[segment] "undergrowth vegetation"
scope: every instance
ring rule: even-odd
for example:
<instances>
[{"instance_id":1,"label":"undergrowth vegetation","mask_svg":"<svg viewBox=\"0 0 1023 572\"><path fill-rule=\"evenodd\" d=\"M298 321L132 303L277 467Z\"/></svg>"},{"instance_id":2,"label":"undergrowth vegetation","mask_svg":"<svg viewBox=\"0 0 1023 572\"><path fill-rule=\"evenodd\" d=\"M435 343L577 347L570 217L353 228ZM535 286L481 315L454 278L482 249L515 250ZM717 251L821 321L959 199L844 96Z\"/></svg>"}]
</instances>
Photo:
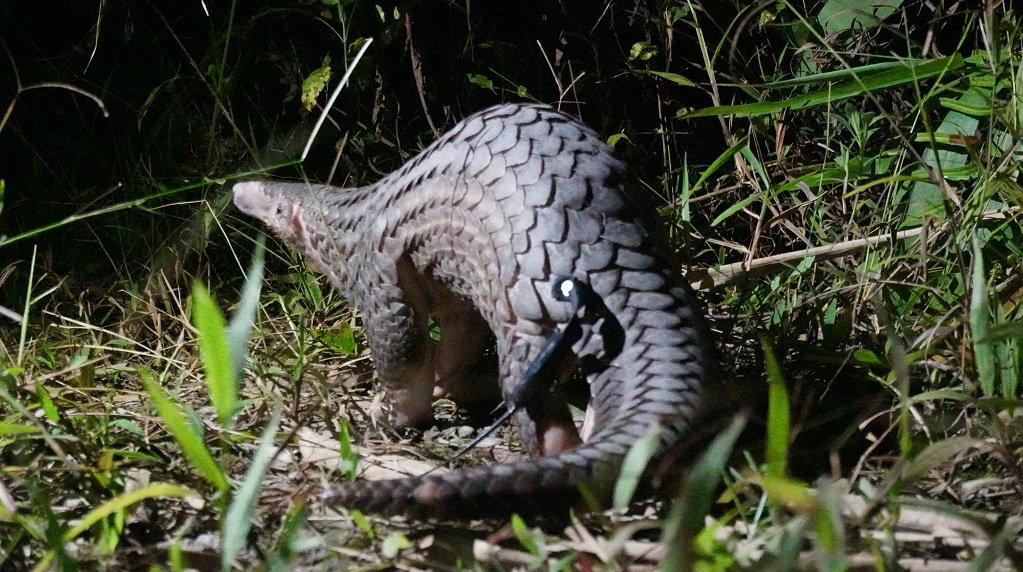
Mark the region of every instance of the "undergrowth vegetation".
<instances>
[{"instance_id":1,"label":"undergrowth vegetation","mask_svg":"<svg viewBox=\"0 0 1023 572\"><path fill-rule=\"evenodd\" d=\"M0 6L0 36L6 53L0 93L9 96L0 134L0 569L542 569L561 570L1022 569L1023 425L1017 407L1023 373L1021 178L1023 119L1023 31L1018 14L1000 3L898 1L538 3L323 2L78 6L59 20L13 4ZM326 509L317 494L332 481L430 471L477 434L450 402L438 402L440 427L421 433L393 429L375 385L358 315L293 253L258 238L261 228L228 209L230 181L255 174L360 186L394 170L461 117L495 102L529 100L560 105L603 134L632 168L632 189L655 198L687 275L706 303L727 384L750 406L686 463L692 467L677 498L572 519L567 527L537 527L535 522L414 523ZM457 461L462 466L513 459L521 450L511 431L502 431ZM303 162L295 160L353 55L373 39Z\"/></svg>"}]
</instances>

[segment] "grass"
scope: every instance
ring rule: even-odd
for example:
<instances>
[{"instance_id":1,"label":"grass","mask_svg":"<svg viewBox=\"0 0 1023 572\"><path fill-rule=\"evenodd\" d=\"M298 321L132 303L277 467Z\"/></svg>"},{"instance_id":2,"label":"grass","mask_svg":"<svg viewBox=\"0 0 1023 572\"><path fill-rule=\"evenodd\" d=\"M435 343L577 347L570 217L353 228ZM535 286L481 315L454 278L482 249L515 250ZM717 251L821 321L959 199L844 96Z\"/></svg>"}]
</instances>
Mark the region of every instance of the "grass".
<instances>
[{"instance_id":1,"label":"grass","mask_svg":"<svg viewBox=\"0 0 1023 572\"><path fill-rule=\"evenodd\" d=\"M621 122L604 131L624 153L644 151L658 164L639 168L637 184L662 194L661 214L708 306L723 358L742 391L761 394L763 406L734 421L690 461L689 477L675 500L575 519L563 530L542 530L514 517L507 523L420 524L327 511L315 496L324 484L354 477L357 470L425 472L473 436L449 403L438 403L443 427L420 434L398 431L388 425L356 314L290 253L272 246L264 265L252 226L207 206L198 256L174 258L200 281L167 279L158 290L138 267L76 286L86 270L56 274L54 233L113 216L127 229L151 226L154 236L189 209L171 202L205 188L211 206L228 173L251 170L232 157L276 128L241 119L242 100L268 88L236 85L249 61L233 55L255 45L249 31L280 12L233 15L205 52L189 52L192 87L162 100L174 82L153 91L139 124L159 113L144 135L167 138L192 105L198 144L179 134L166 150L202 176L152 176L140 194L11 232L0 253L29 252L0 274L8 309L26 317L0 326L0 569L296 569L472 568L577 570L924 569L937 563L963 570L1022 568L1019 509L1023 485L1019 408L1022 268L1020 153L1023 36L1015 12L993 5L975 12L931 14L932 46L913 24L925 4L881 1L883 23L832 0L807 13L787 2L742 8L717 36L707 13L681 5L636 15L648 34L623 47L621 74L641 77L659 127L645 131ZM386 172L433 135L366 120L358 104L334 120L342 145L326 162L356 182L376 179L369 166ZM407 30L403 13L352 3L321 16L351 57L371 22L383 33L367 54L370 71ZM546 68L555 96L592 103L581 110L588 121L619 112L599 104L610 78L576 54L574 68ZM461 90L519 97L545 93L535 80L484 62L487 49L506 57L498 42L484 45ZM511 458L520 451L514 435L503 431L460 462L469 465ZM424 67L407 97L417 114L437 95L426 49L418 48ZM375 108L387 80L356 68L350 93L368 92ZM699 159L687 132L711 125L722 145ZM0 126L0 138L27 124L15 121L28 103L22 90ZM304 54L290 64L322 80L324 57ZM641 474L647 457L638 448L624 474ZM682 105L680 94L694 85L705 105ZM686 65L678 64L679 37L693 41ZM25 207L16 198L7 200L5 216ZM474 11L466 5L463 17L475 33ZM277 43L263 55L289 53ZM622 497L637 484L623 478Z\"/></svg>"}]
</instances>

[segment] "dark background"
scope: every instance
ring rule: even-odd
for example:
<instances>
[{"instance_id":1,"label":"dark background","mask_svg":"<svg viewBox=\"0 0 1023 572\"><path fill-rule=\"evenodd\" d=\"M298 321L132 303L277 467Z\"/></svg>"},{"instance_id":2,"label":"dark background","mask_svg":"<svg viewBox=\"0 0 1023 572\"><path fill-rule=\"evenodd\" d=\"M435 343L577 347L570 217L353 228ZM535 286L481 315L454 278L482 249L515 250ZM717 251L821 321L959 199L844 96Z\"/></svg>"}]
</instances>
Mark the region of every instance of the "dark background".
<instances>
[{"instance_id":1,"label":"dark background","mask_svg":"<svg viewBox=\"0 0 1023 572\"><path fill-rule=\"evenodd\" d=\"M311 2L238 2L232 21L229 2L194 2L163 3L114 1L99 6L90 2L56 3L17 0L0 4L0 34L6 51L0 70L0 92L12 111L0 134L0 176L7 182L0 232L10 237L77 215L163 193L141 204L66 225L0 247L0 268L16 265L2 286L4 303L20 301L33 246L38 246L37 272L81 289L140 279L161 247L181 248L175 241L183 225L224 189L220 181L171 194L186 185L227 178L260 162L279 162L282 139L314 121L320 107L307 114L299 102L301 81L330 55L334 88L359 36L376 39L338 100L310 158L303 166L277 170L273 175L326 180L337 154L335 145L348 134L333 183L364 184L395 168L433 139L415 80L406 17L424 80L422 96L437 130L442 131L463 116L498 102L528 99L562 104L604 135L624 132L629 139L618 146L642 179L655 189L662 185L665 154L693 153L691 164L704 163L724 146L717 120L681 123L670 119L680 108L710 105L706 94L637 72L648 68L694 76L699 55L691 27L674 28L671 56L663 49L650 60L630 59L632 45L645 40L664 47L662 13L655 3L542 2L461 4L438 1L379 4L355 1L342 8L347 21L339 21L337 8ZM717 43L736 9L715 3L715 14L701 14L706 36ZM217 258L224 241L212 235L184 265L188 273ZM101 98L109 117L91 99L60 86L26 89L48 82L73 86ZM495 85L489 90L469 81L468 74L487 76ZM291 157L305 140L300 141L282 154ZM560 95L555 78L570 89Z\"/></svg>"},{"instance_id":2,"label":"dark background","mask_svg":"<svg viewBox=\"0 0 1023 572\"><path fill-rule=\"evenodd\" d=\"M181 273L229 280L239 275L237 264L224 265L228 243L211 214L220 214L230 177L296 155L321 108L306 112L300 104L301 82L329 56L334 74L328 92L334 89L361 36L376 39L332 110L309 159L301 166L274 170L270 175L328 181L338 184L367 184L398 166L435 138L423 107L440 133L464 116L495 103L525 99L560 104L605 136L624 133L616 148L633 170L636 192L659 194L662 204L673 199L687 163L691 180L729 145L719 119L674 120L679 110L712 106L696 20L711 58L722 104L748 102L755 93L742 87L792 75L802 58L792 50L806 34L801 20L771 3L733 1L695 3L695 19L688 3L641 1L448 2L342 2L341 7L302 1L237 2L186 2L119 1L66 3L10 0L0 3L0 35L4 49L0 63L0 97L10 115L0 130L0 176L6 183L0 234L10 237L105 208L128 206L0 246L0 303L21 306L33 248L38 247L35 275L44 277L36 287L59 286L72 299L88 291L141 287L153 271L174 266ZM921 16L920 24L908 26L912 38L952 51L961 37L963 11L950 18L922 3L910 3L896 18ZM708 221L727 206L706 201L694 209L692 223L704 238L716 232L742 244L749 228L711 229ZM870 36L875 50L907 51L906 26L896 22ZM787 141L809 162L816 145L799 146L819 133L802 133L798 112L785 117ZM720 261L711 249L687 243L682 263L710 266ZM702 85L688 88L648 74L647 70L675 73ZM779 122L749 122L770 147ZM62 87L37 87L45 83L69 85L100 97L109 117L91 99ZM640 41L657 48L650 59L634 58L630 51ZM843 66L820 52L821 71ZM803 14L815 14L822 3L797 3ZM413 53L422 69L422 94L413 72ZM488 77L492 89L471 82L469 74Z\"/></svg>"}]
</instances>

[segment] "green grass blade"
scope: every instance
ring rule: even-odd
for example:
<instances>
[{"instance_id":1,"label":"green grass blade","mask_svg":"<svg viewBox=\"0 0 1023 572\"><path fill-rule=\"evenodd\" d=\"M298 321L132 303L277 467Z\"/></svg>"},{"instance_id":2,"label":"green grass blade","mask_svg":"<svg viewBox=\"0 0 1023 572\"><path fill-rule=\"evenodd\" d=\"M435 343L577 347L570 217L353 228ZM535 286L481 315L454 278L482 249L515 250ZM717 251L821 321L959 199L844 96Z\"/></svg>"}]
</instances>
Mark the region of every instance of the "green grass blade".
<instances>
[{"instance_id":1,"label":"green grass blade","mask_svg":"<svg viewBox=\"0 0 1023 572\"><path fill-rule=\"evenodd\" d=\"M249 339L254 327L256 314L259 306L259 297L263 278L265 254L265 235L261 233L257 240L251 264L247 273L238 305L228 325L227 332L227 340L232 363L232 370L236 380L241 379L241 373L244 367L246 353Z\"/></svg>"},{"instance_id":2,"label":"green grass blade","mask_svg":"<svg viewBox=\"0 0 1023 572\"><path fill-rule=\"evenodd\" d=\"M280 421L280 406L276 405L269 422L263 432L257 448L240 487L235 493L222 523L222 570L230 570L238 553L244 548L259 496L260 486L276 447L275 440Z\"/></svg>"},{"instance_id":3,"label":"green grass blade","mask_svg":"<svg viewBox=\"0 0 1023 572\"><path fill-rule=\"evenodd\" d=\"M664 530L664 539L670 548L659 569L667 571L682 570L691 570L696 559L693 542L703 527L704 516L708 513L713 502L713 494L732 450L746 424L746 419L738 415L728 428L715 438L694 467L688 478L682 495L675 503Z\"/></svg>"},{"instance_id":4,"label":"green grass blade","mask_svg":"<svg viewBox=\"0 0 1023 572\"><path fill-rule=\"evenodd\" d=\"M308 523L309 509L303 504L298 504L289 511L281 527L281 534L276 549L269 554L266 560L266 571L271 572L286 572L295 568L293 562L299 554L309 549L316 548L318 544L317 540L308 538L307 532L309 528Z\"/></svg>"},{"instance_id":5,"label":"green grass blade","mask_svg":"<svg viewBox=\"0 0 1023 572\"><path fill-rule=\"evenodd\" d=\"M224 317L203 284L196 282L193 289L193 312L195 325L198 332L198 345L206 376L211 401L217 413L218 421L223 428L228 426L235 412L237 401L237 379L231 357L231 349L228 342Z\"/></svg>"},{"instance_id":6,"label":"green grass blade","mask_svg":"<svg viewBox=\"0 0 1023 572\"><path fill-rule=\"evenodd\" d=\"M703 171L697 181L692 186L692 192L698 188L725 164L733 159L734 155L740 152L743 148L747 146L748 140L748 136L744 136L726 150L717 156L713 162Z\"/></svg>"},{"instance_id":7,"label":"green grass blade","mask_svg":"<svg viewBox=\"0 0 1023 572\"><path fill-rule=\"evenodd\" d=\"M628 507L650 460L656 451L659 443L660 429L654 427L632 445L624 459L619 477L616 482L613 494L613 506L617 509L623 509Z\"/></svg>"},{"instance_id":8,"label":"green grass blade","mask_svg":"<svg viewBox=\"0 0 1023 572\"><path fill-rule=\"evenodd\" d=\"M1023 557L1014 546L1023 532L1018 519L1010 519L1009 522L1004 522L998 532L990 538L989 542L969 564L966 568L966 572L984 572L1003 569L999 561L1006 558L1011 565L1012 569L1020 570L1023 565Z\"/></svg>"},{"instance_id":9,"label":"green grass blade","mask_svg":"<svg viewBox=\"0 0 1023 572\"><path fill-rule=\"evenodd\" d=\"M776 89L789 88L802 85L809 85L826 83L858 77L869 77L881 72L904 68L908 65L916 66L929 61L925 59L909 58L904 60L884 62L875 64L870 64L862 66L845 68L766 83L751 85L760 89Z\"/></svg>"},{"instance_id":10,"label":"green grass blade","mask_svg":"<svg viewBox=\"0 0 1023 572\"><path fill-rule=\"evenodd\" d=\"M814 542L816 547L817 569L824 571L844 572L850 568L846 556L845 530L842 519L842 502L843 487L833 482L827 481L817 487L817 496L815 500L814 521Z\"/></svg>"},{"instance_id":11,"label":"green grass blade","mask_svg":"<svg viewBox=\"0 0 1023 572\"><path fill-rule=\"evenodd\" d=\"M996 368L994 344L987 341L990 313L989 295L983 255L979 239L975 234L972 239L973 262L969 322L972 336L978 380L983 396L990 397L994 395Z\"/></svg>"},{"instance_id":12,"label":"green grass blade","mask_svg":"<svg viewBox=\"0 0 1023 572\"><path fill-rule=\"evenodd\" d=\"M67 456L55 437L41 423L37 423L36 426L40 435L52 451L62 458L69 469L72 467L72 460ZM9 393L2 383L0 385L0 398L15 410L19 414L20 418L30 420L34 419L33 415L29 408L13 395ZM21 429L14 429L17 431L24 431Z\"/></svg>"},{"instance_id":13,"label":"green grass blade","mask_svg":"<svg viewBox=\"0 0 1023 572\"><path fill-rule=\"evenodd\" d=\"M29 312L31 308L32 290L32 286L35 282L35 271L36 265L37 245L33 247L28 279L23 310L21 317L17 360L14 365L18 367L24 366L25 353L29 320ZM9 242L9 239L5 239L4 242Z\"/></svg>"},{"instance_id":14,"label":"green grass blade","mask_svg":"<svg viewBox=\"0 0 1023 572\"><path fill-rule=\"evenodd\" d=\"M851 81L810 92L785 100L764 102L749 104L721 106L706 108L682 115L683 118L691 118L728 115L740 117L750 117L778 112L788 109L799 109L828 104L865 93L878 91L895 86L910 83L956 70L964 65L962 57L957 54L917 65L908 65L859 78Z\"/></svg>"},{"instance_id":15,"label":"green grass blade","mask_svg":"<svg viewBox=\"0 0 1023 572\"><path fill-rule=\"evenodd\" d=\"M341 471L351 482L355 481L357 474L358 460L358 452L352 444L348 420L343 417L340 419L339 438L339 448L341 459L339 466Z\"/></svg>"},{"instance_id":16,"label":"green grass blade","mask_svg":"<svg viewBox=\"0 0 1023 572\"><path fill-rule=\"evenodd\" d=\"M66 532L64 538L65 543L71 541L101 519L115 512L128 507L147 498L162 498L196 496L195 491L180 485L158 482L149 485L143 488L121 494L106 502L87 513L78 524Z\"/></svg>"},{"instance_id":17,"label":"green grass blade","mask_svg":"<svg viewBox=\"0 0 1023 572\"><path fill-rule=\"evenodd\" d=\"M697 87L696 83L681 75L676 73L664 72L652 70L637 70L641 73L644 73L660 77L681 86L688 87Z\"/></svg>"},{"instance_id":18,"label":"green grass blade","mask_svg":"<svg viewBox=\"0 0 1023 572\"><path fill-rule=\"evenodd\" d=\"M990 449L989 445L983 440L970 437L953 437L930 444L907 464L903 468L900 482L909 483L926 477L933 469L972 448L983 450Z\"/></svg>"},{"instance_id":19,"label":"green grass blade","mask_svg":"<svg viewBox=\"0 0 1023 572\"><path fill-rule=\"evenodd\" d=\"M203 441L200 435L193 431L181 409L160 386L148 369L140 369L139 373L146 390L153 401L154 407L170 433L178 443L187 459L198 472L219 491L227 491L229 485L223 470L217 463Z\"/></svg>"},{"instance_id":20,"label":"green grass blade","mask_svg":"<svg viewBox=\"0 0 1023 572\"><path fill-rule=\"evenodd\" d=\"M711 226L717 226L747 206L763 198L761 193L751 193L737 202L727 208L711 222Z\"/></svg>"},{"instance_id":21,"label":"green grass blade","mask_svg":"<svg viewBox=\"0 0 1023 572\"><path fill-rule=\"evenodd\" d=\"M1015 339L998 345L996 351L1000 367L999 372L1001 380L1001 397L1008 399L1014 399L1017 395L1020 383L1020 377L1023 373L1023 359L1021 359L1021 352L1019 340Z\"/></svg>"},{"instance_id":22,"label":"green grass blade","mask_svg":"<svg viewBox=\"0 0 1023 572\"><path fill-rule=\"evenodd\" d=\"M791 429L790 418L790 403L784 376L773 349L768 341L762 337L761 342L764 356L768 387L767 448L767 474L774 477L782 477L786 474L787 468L788 447Z\"/></svg>"}]
</instances>

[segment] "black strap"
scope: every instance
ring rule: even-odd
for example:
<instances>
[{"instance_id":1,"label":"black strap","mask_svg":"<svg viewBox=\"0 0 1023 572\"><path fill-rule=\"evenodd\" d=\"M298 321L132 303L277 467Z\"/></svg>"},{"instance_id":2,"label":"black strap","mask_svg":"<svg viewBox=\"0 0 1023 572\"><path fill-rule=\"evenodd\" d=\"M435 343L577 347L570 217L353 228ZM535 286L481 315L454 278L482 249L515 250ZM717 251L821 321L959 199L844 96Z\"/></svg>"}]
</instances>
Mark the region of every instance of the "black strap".
<instances>
[{"instance_id":1,"label":"black strap","mask_svg":"<svg viewBox=\"0 0 1023 572\"><path fill-rule=\"evenodd\" d=\"M572 346L579 341L583 333L582 325L597 304L604 311L602 302L597 294L586 284L573 278L562 278L555 281L552 290L552 295L556 300L571 302L573 310L572 315L566 323L563 329L556 329L527 368L520 383L512 394L506 411L482 433L448 459L445 464L449 464L477 445L491 434L518 410L538 398L543 390L550 390L555 383L557 370L571 351Z\"/></svg>"}]
</instances>

